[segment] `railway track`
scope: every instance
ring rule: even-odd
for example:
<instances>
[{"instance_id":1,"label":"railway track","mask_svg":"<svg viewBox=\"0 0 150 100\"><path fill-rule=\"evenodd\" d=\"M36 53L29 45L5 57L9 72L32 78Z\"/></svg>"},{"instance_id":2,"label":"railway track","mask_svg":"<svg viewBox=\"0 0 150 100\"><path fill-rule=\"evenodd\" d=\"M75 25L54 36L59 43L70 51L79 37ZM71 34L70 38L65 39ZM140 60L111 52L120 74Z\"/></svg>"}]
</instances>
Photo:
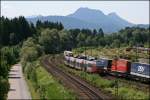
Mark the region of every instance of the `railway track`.
<instances>
[{"instance_id":1,"label":"railway track","mask_svg":"<svg viewBox=\"0 0 150 100\"><path fill-rule=\"evenodd\" d=\"M123 83L121 84L127 86L128 85L135 88L139 90L144 90L142 91L150 92L150 87L149 83L138 82L135 80L130 80L132 79L128 80L130 79L124 79L117 77L114 76L110 74L109 74L105 76L101 76L102 78L110 80L117 80L117 81L119 85L119 82ZM58 58L52 59L50 59L54 61L52 62L56 62L56 60L54 59L57 59L57 63L58 65L64 63L62 59L64 58L56 57Z\"/></svg>"},{"instance_id":2,"label":"railway track","mask_svg":"<svg viewBox=\"0 0 150 100\"><path fill-rule=\"evenodd\" d=\"M49 62L48 56L46 57L42 60L42 63L47 71L51 73L51 74L59 79L63 84L64 85L68 87L73 89L79 96L78 99L91 99L95 100L98 99L96 100L112 99L112 97L108 96L107 96L104 94L98 89L92 86L80 78L65 72L61 69L56 66L51 62Z\"/></svg>"}]
</instances>

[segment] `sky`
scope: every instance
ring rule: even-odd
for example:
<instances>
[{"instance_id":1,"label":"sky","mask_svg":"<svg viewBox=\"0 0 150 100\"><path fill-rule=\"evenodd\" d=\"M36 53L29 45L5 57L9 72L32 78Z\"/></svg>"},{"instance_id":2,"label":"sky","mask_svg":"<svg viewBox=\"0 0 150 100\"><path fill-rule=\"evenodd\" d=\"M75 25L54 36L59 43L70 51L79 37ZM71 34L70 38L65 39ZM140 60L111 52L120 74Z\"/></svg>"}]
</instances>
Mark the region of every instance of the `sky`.
<instances>
[{"instance_id":1,"label":"sky","mask_svg":"<svg viewBox=\"0 0 150 100\"><path fill-rule=\"evenodd\" d=\"M29 16L38 15L48 16L49 15L60 15L64 16L72 13L76 11L78 8L83 7L88 7L88 8L101 10L106 15L112 12L114 12L118 14L119 16L128 21L135 24L149 24L149 1L1 1L1 15L6 16L10 18L17 17L21 15L25 16L25 17Z\"/></svg>"}]
</instances>

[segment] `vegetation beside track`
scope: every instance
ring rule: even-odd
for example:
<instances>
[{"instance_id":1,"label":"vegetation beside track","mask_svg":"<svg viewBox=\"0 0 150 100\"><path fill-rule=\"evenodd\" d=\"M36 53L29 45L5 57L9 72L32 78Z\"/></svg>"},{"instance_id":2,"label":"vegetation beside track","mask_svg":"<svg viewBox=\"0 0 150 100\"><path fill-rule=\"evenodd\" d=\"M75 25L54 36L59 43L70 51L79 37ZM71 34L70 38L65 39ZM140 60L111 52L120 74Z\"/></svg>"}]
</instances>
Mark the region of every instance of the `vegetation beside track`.
<instances>
[{"instance_id":1,"label":"vegetation beside track","mask_svg":"<svg viewBox=\"0 0 150 100\"><path fill-rule=\"evenodd\" d=\"M24 74L29 83L30 89L33 99L66 99L74 99L75 97L72 93L72 92L66 89L56 80L44 69L40 63L40 59L42 59L41 56L42 58L44 54L41 49L41 46L37 44L36 43L33 38L28 38L26 41L25 40L21 49L20 56L21 62L23 69Z\"/></svg>"},{"instance_id":2,"label":"vegetation beside track","mask_svg":"<svg viewBox=\"0 0 150 100\"><path fill-rule=\"evenodd\" d=\"M102 77L101 77L97 74L92 74L77 70L66 66L67 65L62 64L62 62L59 62L59 59L61 59L61 56L57 55L55 57L56 60L52 59L54 60L53 62L58 66L62 68L66 71L70 73L78 76L82 78L94 86L98 87L100 89L109 94L117 95L120 99L138 99L136 98L141 99L148 100L150 96L149 95L149 91L146 91L140 90L136 88L135 87L135 86L125 83L124 83L119 79L115 80L111 80L105 79ZM116 92L116 86L118 86L118 90ZM117 93L118 91L118 95ZM54 56L53 57L54 59ZM119 83L116 83L117 82Z\"/></svg>"},{"instance_id":3,"label":"vegetation beside track","mask_svg":"<svg viewBox=\"0 0 150 100\"><path fill-rule=\"evenodd\" d=\"M31 96L32 94L32 99L75 99L75 95L69 90L65 88L60 84L58 80L57 80L45 70L42 66L38 64L39 65L34 65L36 66L35 70L36 80L38 81L33 81L33 79L27 79L29 88L30 88ZM36 61L36 63L39 63L39 61Z\"/></svg>"},{"instance_id":4,"label":"vegetation beside track","mask_svg":"<svg viewBox=\"0 0 150 100\"><path fill-rule=\"evenodd\" d=\"M99 58L97 57L103 57L107 58L112 59L115 57L123 58L133 61L137 61L141 59L139 58L146 59L147 59L146 61L144 60L144 62L149 63L149 62L148 60L150 55L149 54L147 51L139 52L138 52L135 50L126 51L126 49L127 47L114 48L108 47L83 47L79 48L73 49L73 51L76 55L81 54L92 56Z\"/></svg>"},{"instance_id":5,"label":"vegetation beside track","mask_svg":"<svg viewBox=\"0 0 150 100\"><path fill-rule=\"evenodd\" d=\"M32 81L28 79L26 79L26 81L28 85L29 89L32 99L39 99L40 97L40 95L38 91L35 90L37 89L35 89Z\"/></svg>"},{"instance_id":6,"label":"vegetation beside track","mask_svg":"<svg viewBox=\"0 0 150 100\"><path fill-rule=\"evenodd\" d=\"M114 80L108 80L103 78L96 74L91 74L84 72L69 68L68 68L64 65L60 65L60 67L62 67L69 72L78 76L79 76L89 82L93 85L99 88L100 89L104 90L104 92L119 96L119 98L124 99L138 99L136 98L141 99L148 100L149 98L149 93L144 91L138 90L134 88L133 88L130 86L124 83L121 83L118 79L118 84L117 82L118 86L118 94L116 94L116 88L115 88L117 85L116 86L116 81Z\"/></svg>"}]
</instances>

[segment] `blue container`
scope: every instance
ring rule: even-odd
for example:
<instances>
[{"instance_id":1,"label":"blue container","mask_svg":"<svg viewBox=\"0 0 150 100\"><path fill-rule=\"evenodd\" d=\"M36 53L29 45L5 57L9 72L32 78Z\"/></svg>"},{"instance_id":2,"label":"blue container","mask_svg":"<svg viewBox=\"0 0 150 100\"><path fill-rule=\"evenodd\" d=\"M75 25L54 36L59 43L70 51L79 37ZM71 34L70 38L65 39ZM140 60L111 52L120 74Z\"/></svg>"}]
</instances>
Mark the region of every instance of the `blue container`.
<instances>
[{"instance_id":1,"label":"blue container","mask_svg":"<svg viewBox=\"0 0 150 100\"><path fill-rule=\"evenodd\" d=\"M107 59L100 59L96 61L96 66L100 68L107 69L109 67L111 67L111 60Z\"/></svg>"},{"instance_id":2,"label":"blue container","mask_svg":"<svg viewBox=\"0 0 150 100\"><path fill-rule=\"evenodd\" d=\"M130 74L133 75L146 78L150 78L150 64L147 64L135 62L133 63L131 63L131 69Z\"/></svg>"}]
</instances>

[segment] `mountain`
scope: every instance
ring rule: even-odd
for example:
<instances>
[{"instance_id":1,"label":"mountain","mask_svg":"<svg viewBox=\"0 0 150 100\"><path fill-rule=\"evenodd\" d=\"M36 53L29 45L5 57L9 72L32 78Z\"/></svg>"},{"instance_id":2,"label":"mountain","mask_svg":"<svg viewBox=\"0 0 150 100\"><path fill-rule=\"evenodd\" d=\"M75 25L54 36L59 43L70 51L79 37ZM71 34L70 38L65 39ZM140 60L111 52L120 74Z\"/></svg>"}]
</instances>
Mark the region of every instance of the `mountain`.
<instances>
[{"instance_id":1,"label":"mountain","mask_svg":"<svg viewBox=\"0 0 150 100\"><path fill-rule=\"evenodd\" d=\"M138 24L136 25L135 26L135 27L148 28L150 28L150 25L148 24Z\"/></svg>"},{"instance_id":2,"label":"mountain","mask_svg":"<svg viewBox=\"0 0 150 100\"><path fill-rule=\"evenodd\" d=\"M27 16L27 18L33 18L38 17L42 17L42 15L30 15L32 16Z\"/></svg>"},{"instance_id":3,"label":"mountain","mask_svg":"<svg viewBox=\"0 0 150 100\"><path fill-rule=\"evenodd\" d=\"M92 23L90 22L95 23L101 23L99 22L103 23L106 23L107 22L105 17L107 16L105 15L104 14L104 13L98 10L95 10L87 8L80 8L72 14L68 15L70 17L76 18L82 20L87 21L85 22L89 22Z\"/></svg>"},{"instance_id":4,"label":"mountain","mask_svg":"<svg viewBox=\"0 0 150 100\"><path fill-rule=\"evenodd\" d=\"M48 21L46 20L53 22L62 22L66 29L77 28L89 28L93 29L97 27L98 27L98 25L89 23L85 21L78 19L70 17L64 16L42 16L42 17L28 18L27 19L28 21L34 23L34 24L39 20L41 20L43 22L44 21Z\"/></svg>"},{"instance_id":5,"label":"mountain","mask_svg":"<svg viewBox=\"0 0 150 100\"><path fill-rule=\"evenodd\" d=\"M102 28L105 33L110 33L118 31L123 28L128 27L133 26L135 25L129 22L124 19L123 19L115 13L111 13L107 15L105 15L102 11L93 9L85 8L80 8L78 9L73 13L66 16L39 16L33 17L27 18L29 17L25 18L29 21L34 23L35 24L37 20L46 21L46 20L56 22L62 22L64 26L66 29L77 28L84 28L95 29L93 28L97 29Z\"/></svg>"},{"instance_id":6,"label":"mountain","mask_svg":"<svg viewBox=\"0 0 150 100\"><path fill-rule=\"evenodd\" d=\"M133 24L120 17L115 13L114 12L109 14L108 13L108 17L120 26L125 26L123 27L128 26L132 26Z\"/></svg>"},{"instance_id":7,"label":"mountain","mask_svg":"<svg viewBox=\"0 0 150 100\"><path fill-rule=\"evenodd\" d=\"M127 26L132 26L133 24L128 22L120 17L115 13L111 13L107 15L105 15L102 11L93 9L85 8L79 8L77 11L72 14L71 14L67 16L75 18L82 20L87 21L85 22L93 23L97 25L103 29L105 33L106 32L115 32Z\"/></svg>"}]
</instances>

